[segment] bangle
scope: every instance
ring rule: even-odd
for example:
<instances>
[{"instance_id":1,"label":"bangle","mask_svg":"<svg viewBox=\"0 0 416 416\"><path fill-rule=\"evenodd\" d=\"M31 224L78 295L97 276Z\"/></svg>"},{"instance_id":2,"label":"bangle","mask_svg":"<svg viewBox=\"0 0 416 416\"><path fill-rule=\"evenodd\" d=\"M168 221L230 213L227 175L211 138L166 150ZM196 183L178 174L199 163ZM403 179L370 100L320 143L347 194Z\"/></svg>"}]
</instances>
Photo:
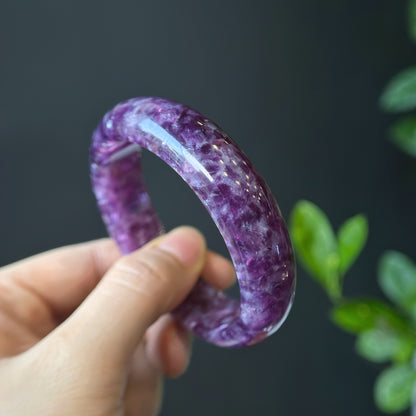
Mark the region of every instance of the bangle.
<instances>
[{"instance_id":1,"label":"bangle","mask_svg":"<svg viewBox=\"0 0 416 416\"><path fill-rule=\"evenodd\" d=\"M141 147L153 152L177 172L189 185L207 209L223 237L235 267L240 289L240 302L227 296L200 279L188 297L173 313L183 326L205 340L219 346L238 347L257 343L278 329L287 316L293 300L295 288L295 268L292 248L286 226L270 190L248 159L232 139L214 123L196 111L182 104L165 99L152 97L141 97L122 102L106 114L94 133L91 149L91 180L101 213L110 235L115 239L124 254L132 252L163 232L163 227L152 205L143 180L141 165Z\"/></svg>"}]
</instances>

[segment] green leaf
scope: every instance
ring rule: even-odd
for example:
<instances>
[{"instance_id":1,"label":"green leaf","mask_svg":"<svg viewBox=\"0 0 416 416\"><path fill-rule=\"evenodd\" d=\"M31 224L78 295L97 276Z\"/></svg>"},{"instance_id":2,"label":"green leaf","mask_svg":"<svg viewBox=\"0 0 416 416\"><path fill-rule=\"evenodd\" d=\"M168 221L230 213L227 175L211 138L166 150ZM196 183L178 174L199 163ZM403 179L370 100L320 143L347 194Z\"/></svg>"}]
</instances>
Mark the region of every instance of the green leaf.
<instances>
[{"instance_id":1,"label":"green leaf","mask_svg":"<svg viewBox=\"0 0 416 416\"><path fill-rule=\"evenodd\" d=\"M405 319L389 305L380 301L372 299L359 299L345 302L333 308L331 312L331 319L344 330L354 333L358 333L372 329L376 327L388 326L403 331L408 331L409 325Z\"/></svg>"},{"instance_id":2,"label":"green leaf","mask_svg":"<svg viewBox=\"0 0 416 416\"><path fill-rule=\"evenodd\" d=\"M409 365L396 365L385 370L381 373L376 382L374 392L376 405L383 411L387 413L397 413L405 410L410 406L414 388L414 384L416 380L416 371Z\"/></svg>"},{"instance_id":3,"label":"green leaf","mask_svg":"<svg viewBox=\"0 0 416 416\"><path fill-rule=\"evenodd\" d=\"M342 275L344 274L356 259L362 250L366 242L368 234L368 223L366 217L362 215L356 215L345 222L340 228L338 232L338 242L340 261L339 270Z\"/></svg>"},{"instance_id":4,"label":"green leaf","mask_svg":"<svg viewBox=\"0 0 416 416\"><path fill-rule=\"evenodd\" d=\"M388 112L399 112L411 110L416 108L416 67L412 67L398 74L389 82L382 95L380 101L380 103L383 109Z\"/></svg>"},{"instance_id":5,"label":"green leaf","mask_svg":"<svg viewBox=\"0 0 416 416\"><path fill-rule=\"evenodd\" d=\"M393 125L390 131L390 135L393 143L403 151L411 156L416 157L416 117L411 116L402 119Z\"/></svg>"},{"instance_id":6,"label":"green leaf","mask_svg":"<svg viewBox=\"0 0 416 416\"><path fill-rule=\"evenodd\" d=\"M386 296L403 308L416 320L416 267L408 257L401 253L393 251L389 251L384 254L381 259L379 265L379 283Z\"/></svg>"},{"instance_id":7,"label":"green leaf","mask_svg":"<svg viewBox=\"0 0 416 416\"><path fill-rule=\"evenodd\" d=\"M392 360L396 363L406 363L413 359L415 351L416 345L416 343L414 337L406 337L401 340L403 341L400 347L400 348L392 358Z\"/></svg>"},{"instance_id":8,"label":"green leaf","mask_svg":"<svg viewBox=\"0 0 416 416\"><path fill-rule=\"evenodd\" d=\"M409 35L411 39L412 40L416 42L416 0L409 0L408 21L408 29Z\"/></svg>"},{"instance_id":9,"label":"green leaf","mask_svg":"<svg viewBox=\"0 0 416 416\"><path fill-rule=\"evenodd\" d=\"M383 326L365 331L360 334L359 335L356 342L356 350L360 355L369 360L375 362L383 362L391 359L398 362L406 362L412 357L415 344L411 338L395 330L388 325L383 325Z\"/></svg>"},{"instance_id":10,"label":"green leaf","mask_svg":"<svg viewBox=\"0 0 416 416\"><path fill-rule=\"evenodd\" d=\"M295 206L292 212L290 222L290 230L292 239L297 257L306 270L323 286L331 298L337 298L341 296L340 279L338 274L339 262L338 247L335 235L327 217L322 210L312 203L308 201L299 201Z\"/></svg>"}]
</instances>

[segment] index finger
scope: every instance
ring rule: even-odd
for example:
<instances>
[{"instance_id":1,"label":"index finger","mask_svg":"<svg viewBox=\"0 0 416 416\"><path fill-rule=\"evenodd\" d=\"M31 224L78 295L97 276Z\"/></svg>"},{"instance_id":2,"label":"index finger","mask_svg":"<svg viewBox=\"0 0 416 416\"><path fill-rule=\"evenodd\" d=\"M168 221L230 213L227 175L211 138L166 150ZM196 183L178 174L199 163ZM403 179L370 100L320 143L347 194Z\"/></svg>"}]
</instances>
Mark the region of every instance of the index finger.
<instances>
[{"instance_id":1,"label":"index finger","mask_svg":"<svg viewBox=\"0 0 416 416\"><path fill-rule=\"evenodd\" d=\"M58 248L25 259L4 267L0 268L0 279L10 279L14 283L28 290L44 302L56 318L60 321L67 317L77 308L93 289L116 260L120 258L121 254L115 242L107 238ZM231 262L218 254L208 250L202 276L205 280L219 289L225 289L234 283L235 279L234 269Z\"/></svg>"},{"instance_id":2,"label":"index finger","mask_svg":"<svg viewBox=\"0 0 416 416\"><path fill-rule=\"evenodd\" d=\"M46 303L56 317L61 319L67 316L78 307L95 286L104 274L121 255L114 241L109 239L102 239L94 241L72 245L56 249L22 260L0 269L0 279L9 279L35 294Z\"/></svg>"}]
</instances>

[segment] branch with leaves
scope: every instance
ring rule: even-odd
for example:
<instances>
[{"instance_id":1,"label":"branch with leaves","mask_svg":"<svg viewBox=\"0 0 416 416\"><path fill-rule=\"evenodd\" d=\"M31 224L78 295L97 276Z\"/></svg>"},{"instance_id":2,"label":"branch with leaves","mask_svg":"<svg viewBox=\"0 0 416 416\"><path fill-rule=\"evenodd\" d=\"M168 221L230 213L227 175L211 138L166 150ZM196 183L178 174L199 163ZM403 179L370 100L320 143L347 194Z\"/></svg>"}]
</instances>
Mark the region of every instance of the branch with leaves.
<instances>
[{"instance_id":1,"label":"branch with leaves","mask_svg":"<svg viewBox=\"0 0 416 416\"><path fill-rule=\"evenodd\" d=\"M326 214L310 201L299 201L293 209L290 220L290 231L297 259L324 290L334 305L330 314L332 321L342 329L356 335L355 349L358 354L370 361L378 363L389 362L390 366L380 373L375 383L374 396L377 407L387 413L398 413L412 406L412 416L416 415L416 265L404 254L394 251L389 251L383 254L379 262L378 271L378 282L383 292L392 303L370 298L348 299L343 294L343 282L345 274L357 258L366 243L368 232L367 219L362 215L356 215L345 222L335 234ZM406 113L390 128L389 135L393 143L407 154L416 158L416 67L411 67L401 72L390 81L380 98L380 104L384 111L392 113ZM410 0L408 14L408 30L411 40L416 42L416 0Z\"/></svg>"},{"instance_id":2,"label":"branch with leaves","mask_svg":"<svg viewBox=\"0 0 416 416\"><path fill-rule=\"evenodd\" d=\"M395 251L386 252L380 260L378 274L380 286L393 305L380 300L371 298L349 299L344 296L342 288L345 275L364 247L368 232L367 219L362 215L357 215L347 220L340 228L336 234L324 212L311 202L300 200L293 209L289 227L297 259L308 272L325 291L334 304L330 314L332 321L341 328L357 336L355 345L357 353L368 360L378 363L391 361L392 365L381 373L375 384L375 402L381 410L390 413L402 411L411 405L413 387L416 380L416 371L413 367L413 355L416 348L416 266L404 255Z\"/></svg>"},{"instance_id":3,"label":"branch with leaves","mask_svg":"<svg viewBox=\"0 0 416 416\"><path fill-rule=\"evenodd\" d=\"M396 123L390 129L389 136L393 143L403 151L411 156L416 157L416 114L413 113L416 109L416 67L410 67L396 75L389 83L385 89L380 100L380 104L383 110L390 113L408 113L400 117ZM409 36L412 41L416 42L416 0L410 0L408 8L408 30Z\"/></svg>"}]
</instances>

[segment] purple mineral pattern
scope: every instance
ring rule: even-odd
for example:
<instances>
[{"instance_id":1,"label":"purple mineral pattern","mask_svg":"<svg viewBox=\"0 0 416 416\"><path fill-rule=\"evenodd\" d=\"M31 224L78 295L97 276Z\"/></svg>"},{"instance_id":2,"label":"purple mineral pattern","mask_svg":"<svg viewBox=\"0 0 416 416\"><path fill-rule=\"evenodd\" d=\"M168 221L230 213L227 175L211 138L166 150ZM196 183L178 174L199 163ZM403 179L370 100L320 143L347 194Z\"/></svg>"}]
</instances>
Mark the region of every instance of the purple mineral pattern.
<instances>
[{"instance_id":1,"label":"purple mineral pattern","mask_svg":"<svg viewBox=\"0 0 416 416\"><path fill-rule=\"evenodd\" d=\"M141 166L141 147L151 151L176 171L190 186L209 212L224 239L235 267L240 289L240 303L200 280L188 297L173 313L183 326L208 342L224 347L240 347L257 343L278 329L285 319L292 304L295 288L295 269L292 249L287 229L275 200L268 187L248 159L232 139L214 123L196 111L182 104L165 99L152 97L141 97L122 102L106 114L94 133L91 149L91 176L93 187L103 219L111 236L116 240L123 253L132 252L163 232L163 227L153 207L144 182Z\"/></svg>"}]
</instances>

